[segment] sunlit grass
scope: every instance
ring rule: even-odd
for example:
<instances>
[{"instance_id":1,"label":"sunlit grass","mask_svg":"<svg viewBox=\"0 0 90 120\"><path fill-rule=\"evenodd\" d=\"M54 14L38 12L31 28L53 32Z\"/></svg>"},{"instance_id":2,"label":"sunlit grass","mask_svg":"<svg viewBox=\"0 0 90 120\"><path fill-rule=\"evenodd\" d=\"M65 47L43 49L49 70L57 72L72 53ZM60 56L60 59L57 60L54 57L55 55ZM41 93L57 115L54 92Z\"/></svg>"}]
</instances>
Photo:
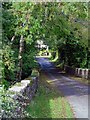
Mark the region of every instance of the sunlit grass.
<instances>
[{"instance_id":1,"label":"sunlit grass","mask_svg":"<svg viewBox=\"0 0 90 120\"><path fill-rule=\"evenodd\" d=\"M63 97L58 95L58 94L53 91L52 91L41 85L39 88L39 89L35 97L31 102L27 108L27 112L29 113L32 118L73 118L73 114L68 103L67 102Z\"/></svg>"},{"instance_id":2,"label":"sunlit grass","mask_svg":"<svg viewBox=\"0 0 90 120\"><path fill-rule=\"evenodd\" d=\"M34 98L28 106L27 109L27 111L32 118L73 118L73 113L70 107L70 106L65 98L57 92L57 91L50 87L41 80L39 86L38 91L35 96ZM41 77L43 80L48 79L44 76L46 75L41 75Z\"/></svg>"}]
</instances>

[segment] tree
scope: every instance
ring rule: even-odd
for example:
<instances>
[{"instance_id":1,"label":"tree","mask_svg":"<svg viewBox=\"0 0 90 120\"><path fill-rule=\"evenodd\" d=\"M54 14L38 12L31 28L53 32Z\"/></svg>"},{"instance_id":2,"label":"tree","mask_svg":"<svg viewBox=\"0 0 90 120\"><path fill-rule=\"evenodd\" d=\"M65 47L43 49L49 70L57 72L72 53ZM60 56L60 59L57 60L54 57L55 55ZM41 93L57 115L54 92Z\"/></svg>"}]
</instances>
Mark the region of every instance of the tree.
<instances>
[{"instance_id":1,"label":"tree","mask_svg":"<svg viewBox=\"0 0 90 120\"><path fill-rule=\"evenodd\" d=\"M36 54L36 50L35 45L37 40L43 40L49 47L52 51L58 51L59 61L71 66L80 67L87 67L88 62L89 60L89 56L87 60L87 56L89 55L88 45L87 22L88 18L87 16L88 7L87 3L66 3L62 2L58 3L54 2L50 3L50 2L43 3L35 2L37 3L25 2L14 2L10 3L3 3L3 12L2 10L3 18L3 37L2 35L3 41L3 68L4 70L3 75L3 79L7 80L8 81L12 81L12 79L15 81L20 81L23 77L23 79L29 75L30 73L31 75L31 70L34 66L35 68L36 63L34 58Z\"/></svg>"}]
</instances>

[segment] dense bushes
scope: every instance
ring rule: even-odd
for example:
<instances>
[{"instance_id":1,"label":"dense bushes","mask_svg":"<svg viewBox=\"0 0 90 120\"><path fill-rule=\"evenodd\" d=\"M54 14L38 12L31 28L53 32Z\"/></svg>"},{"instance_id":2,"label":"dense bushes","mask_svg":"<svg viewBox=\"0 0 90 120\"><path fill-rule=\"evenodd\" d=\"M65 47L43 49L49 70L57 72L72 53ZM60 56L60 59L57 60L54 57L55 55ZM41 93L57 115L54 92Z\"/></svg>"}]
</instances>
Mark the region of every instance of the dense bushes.
<instances>
[{"instance_id":1,"label":"dense bushes","mask_svg":"<svg viewBox=\"0 0 90 120\"><path fill-rule=\"evenodd\" d=\"M86 52L89 52L88 48L83 45L79 42L74 40L73 39L70 43L70 41L66 43L64 43L60 46L58 47L59 57L61 62L64 62L64 64L71 66L84 68L88 68L88 63L87 65L88 59L87 60L88 53Z\"/></svg>"},{"instance_id":2,"label":"dense bushes","mask_svg":"<svg viewBox=\"0 0 90 120\"><path fill-rule=\"evenodd\" d=\"M46 10L45 8L46 12L47 10L45 23L44 30L45 38L44 38L50 47L52 51L54 51L57 53L56 51L59 51L58 52L59 58L58 56L59 61L67 65L84 68L90 68L90 62L89 64L90 58L90 52L88 44L88 14L87 16L88 10L88 4L86 3L55 3L57 4L52 3L50 6L50 4L46 4ZM83 13L82 11L83 9ZM53 56L55 56L54 54Z\"/></svg>"},{"instance_id":3,"label":"dense bushes","mask_svg":"<svg viewBox=\"0 0 90 120\"><path fill-rule=\"evenodd\" d=\"M2 82L6 87L16 81L20 81L22 79L31 75L32 69L32 68L37 67L37 64L35 60L36 49L35 46L35 32L37 28L38 30L38 21L34 24L34 15L32 15L33 17L29 17L27 21L27 17L26 13L23 12L26 11L27 11L28 16L30 12L30 14L32 14L33 8L32 9L33 4L29 3L24 4L22 3L3 3L2 6L2 14L3 18L2 23L3 30L2 39L2 59L3 64L2 67L3 67ZM33 28L29 27L32 26L33 26ZM29 12L28 14L28 10L30 10ZM21 11L21 15L20 13Z\"/></svg>"}]
</instances>

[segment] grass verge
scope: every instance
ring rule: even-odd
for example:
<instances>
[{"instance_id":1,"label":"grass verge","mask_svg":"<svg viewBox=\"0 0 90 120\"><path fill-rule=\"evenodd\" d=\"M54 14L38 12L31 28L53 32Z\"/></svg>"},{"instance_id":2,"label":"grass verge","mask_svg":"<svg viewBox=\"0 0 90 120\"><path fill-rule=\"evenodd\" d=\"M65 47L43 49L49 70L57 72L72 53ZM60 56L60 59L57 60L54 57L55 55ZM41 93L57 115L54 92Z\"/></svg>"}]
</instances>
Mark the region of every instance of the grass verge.
<instances>
[{"instance_id":1,"label":"grass verge","mask_svg":"<svg viewBox=\"0 0 90 120\"><path fill-rule=\"evenodd\" d=\"M62 95L61 96L59 92L58 94L58 91L53 88L46 82L48 78L47 77L45 74L41 74L40 77L39 87L37 92L34 98L31 102L27 107L26 109L28 114L33 118L74 118L73 113L68 102L67 101Z\"/></svg>"}]
</instances>

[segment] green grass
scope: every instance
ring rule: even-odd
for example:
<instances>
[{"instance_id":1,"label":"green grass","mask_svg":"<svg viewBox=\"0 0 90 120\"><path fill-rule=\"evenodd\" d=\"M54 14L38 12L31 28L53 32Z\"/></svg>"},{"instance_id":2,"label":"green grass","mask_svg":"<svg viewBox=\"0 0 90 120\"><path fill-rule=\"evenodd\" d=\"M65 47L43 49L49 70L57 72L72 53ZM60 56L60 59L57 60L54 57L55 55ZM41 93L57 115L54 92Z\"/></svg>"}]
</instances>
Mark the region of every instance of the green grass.
<instances>
[{"instance_id":1,"label":"green grass","mask_svg":"<svg viewBox=\"0 0 90 120\"><path fill-rule=\"evenodd\" d=\"M70 106L65 98L58 93L57 91L50 87L46 85L41 82L40 81L39 89L38 87L38 92L36 94L34 98L31 102L27 107L26 109L28 114L33 118L74 118L73 115L73 113L70 107Z\"/></svg>"}]
</instances>

